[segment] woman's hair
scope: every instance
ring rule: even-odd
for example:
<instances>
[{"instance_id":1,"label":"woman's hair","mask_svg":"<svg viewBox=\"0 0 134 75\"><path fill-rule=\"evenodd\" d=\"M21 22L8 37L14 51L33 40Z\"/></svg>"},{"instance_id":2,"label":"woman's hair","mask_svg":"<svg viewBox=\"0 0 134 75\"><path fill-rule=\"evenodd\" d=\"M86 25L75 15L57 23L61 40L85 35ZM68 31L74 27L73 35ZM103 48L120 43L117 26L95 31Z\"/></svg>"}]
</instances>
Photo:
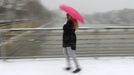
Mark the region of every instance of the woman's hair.
<instances>
[{"instance_id":1,"label":"woman's hair","mask_svg":"<svg viewBox=\"0 0 134 75\"><path fill-rule=\"evenodd\" d=\"M71 19L74 25L74 29L78 29L79 28L79 24L77 20L73 18L68 14L66 15L71 17L70 21Z\"/></svg>"},{"instance_id":2,"label":"woman's hair","mask_svg":"<svg viewBox=\"0 0 134 75\"><path fill-rule=\"evenodd\" d=\"M79 27L78 21L74 19L72 19L74 25L74 29L78 29Z\"/></svg>"}]
</instances>

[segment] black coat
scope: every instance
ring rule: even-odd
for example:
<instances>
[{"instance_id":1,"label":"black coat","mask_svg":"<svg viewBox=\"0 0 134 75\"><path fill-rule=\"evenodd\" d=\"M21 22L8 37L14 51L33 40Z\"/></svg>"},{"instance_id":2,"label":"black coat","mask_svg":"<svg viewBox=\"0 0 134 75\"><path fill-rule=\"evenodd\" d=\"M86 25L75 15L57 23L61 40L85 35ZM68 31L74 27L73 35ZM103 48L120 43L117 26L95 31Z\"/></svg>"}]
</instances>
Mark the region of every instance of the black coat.
<instances>
[{"instance_id":1,"label":"black coat","mask_svg":"<svg viewBox=\"0 0 134 75\"><path fill-rule=\"evenodd\" d=\"M64 24L63 29L63 45L64 49L66 47L71 47L73 49L71 50L76 50L76 36L73 22L71 20L67 21L67 22L68 23Z\"/></svg>"}]
</instances>

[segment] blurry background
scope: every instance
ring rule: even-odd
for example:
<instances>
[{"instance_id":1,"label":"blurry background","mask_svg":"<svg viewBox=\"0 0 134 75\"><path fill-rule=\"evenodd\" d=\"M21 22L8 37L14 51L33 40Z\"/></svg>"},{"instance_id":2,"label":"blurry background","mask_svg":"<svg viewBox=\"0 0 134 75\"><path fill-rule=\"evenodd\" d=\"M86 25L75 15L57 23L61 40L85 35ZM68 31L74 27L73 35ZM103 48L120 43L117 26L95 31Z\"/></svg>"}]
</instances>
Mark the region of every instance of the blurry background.
<instances>
[{"instance_id":1,"label":"blurry background","mask_svg":"<svg viewBox=\"0 0 134 75\"><path fill-rule=\"evenodd\" d=\"M47 8L52 11L57 13L58 14L63 14L62 16L64 16L64 14L63 13L59 11L58 7L62 4L66 4L71 6L78 10L85 18L88 24L110 24L127 25L133 25L134 23L134 1L132 0L41 0L42 4Z\"/></svg>"},{"instance_id":2,"label":"blurry background","mask_svg":"<svg viewBox=\"0 0 134 75\"><path fill-rule=\"evenodd\" d=\"M1 23L0 27L3 28L12 28L16 27L14 28L18 27L20 28L23 27L38 27L42 24L46 23L46 22L50 21L52 13L46 9L46 8L41 5L39 0L0 0L0 25Z\"/></svg>"},{"instance_id":3,"label":"blurry background","mask_svg":"<svg viewBox=\"0 0 134 75\"><path fill-rule=\"evenodd\" d=\"M132 25L134 24L134 1L132 0L83 0L85 1L81 0L0 0L0 26L1 28L5 28L24 27L38 27L41 25L54 20L65 20L65 14L61 11L59 9L59 5L64 4L66 4L75 8L76 9L84 16L86 23L91 24L116 24L125 26ZM22 21L19 24L18 22ZM17 26L16 27L16 23L17 21ZM4 26L3 24L4 21Z\"/></svg>"}]
</instances>

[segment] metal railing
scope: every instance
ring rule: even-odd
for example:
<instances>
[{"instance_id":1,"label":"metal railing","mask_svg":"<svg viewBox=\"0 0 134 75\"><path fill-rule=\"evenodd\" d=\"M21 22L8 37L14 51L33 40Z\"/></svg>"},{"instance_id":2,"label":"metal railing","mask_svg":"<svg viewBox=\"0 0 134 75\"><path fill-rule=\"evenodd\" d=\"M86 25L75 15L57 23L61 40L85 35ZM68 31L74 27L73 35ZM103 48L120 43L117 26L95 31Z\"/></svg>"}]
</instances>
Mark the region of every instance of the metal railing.
<instances>
[{"instance_id":1,"label":"metal railing","mask_svg":"<svg viewBox=\"0 0 134 75\"><path fill-rule=\"evenodd\" d=\"M63 57L62 48L62 28L60 27L56 27L54 28L20 28L4 29L0 29L0 58L4 59L13 58L25 58L44 57ZM111 26L105 27L82 27L78 29L76 33L77 35L77 53L79 57L88 57L93 56L91 57L110 56L133 56L134 54L134 26Z\"/></svg>"}]
</instances>

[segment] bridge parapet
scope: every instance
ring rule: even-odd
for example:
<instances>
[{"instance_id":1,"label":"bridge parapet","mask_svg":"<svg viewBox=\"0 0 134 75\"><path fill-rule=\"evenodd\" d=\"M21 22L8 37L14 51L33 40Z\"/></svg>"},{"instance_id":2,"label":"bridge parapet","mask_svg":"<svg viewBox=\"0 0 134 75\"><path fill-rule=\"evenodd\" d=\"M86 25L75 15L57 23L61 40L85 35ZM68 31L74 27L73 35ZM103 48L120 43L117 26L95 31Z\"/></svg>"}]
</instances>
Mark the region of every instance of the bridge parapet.
<instances>
[{"instance_id":1,"label":"bridge parapet","mask_svg":"<svg viewBox=\"0 0 134 75\"><path fill-rule=\"evenodd\" d=\"M21 58L44 57L63 57L63 54L62 49L63 51L62 44L62 29L61 27L58 27L54 28L20 28L4 29L0 29L0 40L1 38L0 46L1 50L0 51L0 57L3 58ZM76 31L77 37L77 55L80 57L97 57L104 56L102 57L113 56L134 56L134 26L112 26L108 27L84 27L78 28L80 29ZM10 34L8 33L9 31L10 33Z\"/></svg>"}]
</instances>

